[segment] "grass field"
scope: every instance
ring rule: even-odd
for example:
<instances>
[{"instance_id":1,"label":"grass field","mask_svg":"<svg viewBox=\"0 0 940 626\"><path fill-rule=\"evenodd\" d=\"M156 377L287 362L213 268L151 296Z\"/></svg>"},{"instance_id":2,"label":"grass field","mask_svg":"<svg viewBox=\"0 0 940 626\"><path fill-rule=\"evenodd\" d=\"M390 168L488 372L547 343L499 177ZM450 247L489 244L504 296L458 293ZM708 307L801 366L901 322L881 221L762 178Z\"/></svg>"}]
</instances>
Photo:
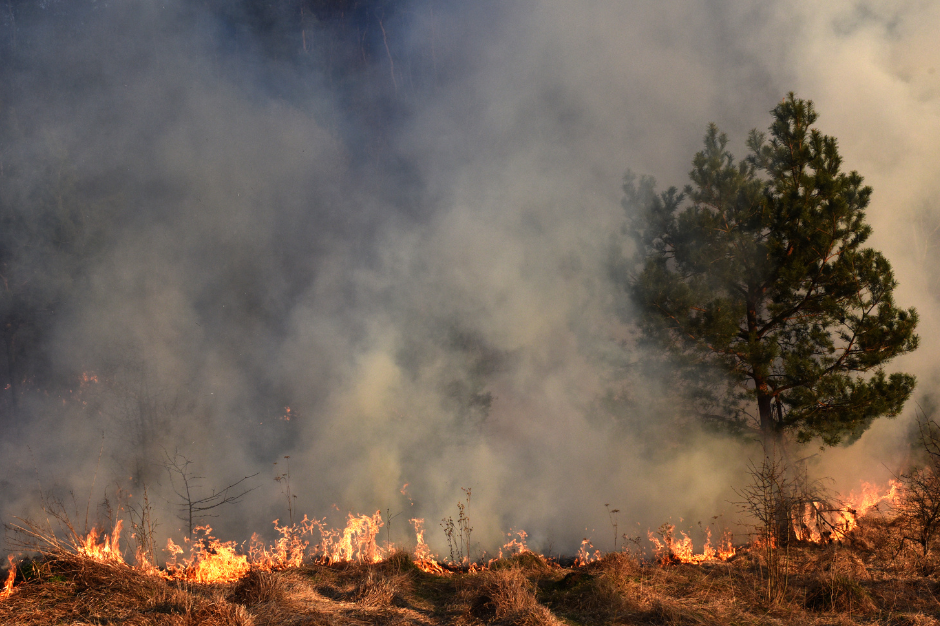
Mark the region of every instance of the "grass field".
<instances>
[{"instance_id":1,"label":"grass field","mask_svg":"<svg viewBox=\"0 0 940 626\"><path fill-rule=\"evenodd\" d=\"M624 552L611 553L583 567L564 561L560 563L528 551L495 561L476 571L455 568L438 575L419 570L411 553L397 550L380 562L306 563L273 571L252 570L234 583L201 584L144 573L124 563L99 561L63 548L47 550L45 556L19 561L12 594L0 601L0 625L88 624L245 625L394 624L492 624L515 625L562 624L675 624L729 626L737 624L858 624L923 625L940 623L940 563L907 547L899 551L900 529L891 519L874 516L865 519L839 544L792 543L782 550L786 584L776 601L768 601L762 551L744 544L730 561L698 564L666 564L643 560Z\"/></svg>"}]
</instances>

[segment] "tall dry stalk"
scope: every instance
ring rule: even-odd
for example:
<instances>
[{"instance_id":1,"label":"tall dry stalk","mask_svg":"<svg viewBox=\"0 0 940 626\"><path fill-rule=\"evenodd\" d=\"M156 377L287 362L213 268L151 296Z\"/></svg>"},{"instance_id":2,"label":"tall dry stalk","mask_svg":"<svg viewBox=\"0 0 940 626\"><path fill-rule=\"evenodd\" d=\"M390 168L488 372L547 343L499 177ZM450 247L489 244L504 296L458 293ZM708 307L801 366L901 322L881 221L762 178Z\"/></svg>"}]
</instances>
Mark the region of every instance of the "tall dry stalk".
<instances>
[{"instance_id":1,"label":"tall dry stalk","mask_svg":"<svg viewBox=\"0 0 940 626\"><path fill-rule=\"evenodd\" d=\"M778 456L765 454L760 465L749 462L748 471L752 481L737 493L742 499L739 505L743 512L752 518L755 543L759 548L764 563L760 573L763 580L763 595L768 603L775 603L785 595L789 581L788 575L790 514L793 506L793 485L787 476L786 465Z\"/></svg>"}]
</instances>

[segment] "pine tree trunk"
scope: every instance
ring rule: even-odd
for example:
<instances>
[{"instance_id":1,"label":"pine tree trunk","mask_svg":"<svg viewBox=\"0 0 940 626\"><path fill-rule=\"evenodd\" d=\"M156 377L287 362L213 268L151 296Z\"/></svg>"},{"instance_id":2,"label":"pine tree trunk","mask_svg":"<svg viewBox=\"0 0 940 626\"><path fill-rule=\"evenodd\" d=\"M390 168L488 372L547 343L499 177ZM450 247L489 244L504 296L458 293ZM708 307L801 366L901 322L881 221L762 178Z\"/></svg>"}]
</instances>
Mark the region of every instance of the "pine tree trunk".
<instances>
[{"instance_id":1,"label":"pine tree trunk","mask_svg":"<svg viewBox=\"0 0 940 626\"><path fill-rule=\"evenodd\" d=\"M777 431L772 414L772 397L768 394L759 394L757 399L759 412L761 437L764 448L765 455L772 454L777 442Z\"/></svg>"}]
</instances>

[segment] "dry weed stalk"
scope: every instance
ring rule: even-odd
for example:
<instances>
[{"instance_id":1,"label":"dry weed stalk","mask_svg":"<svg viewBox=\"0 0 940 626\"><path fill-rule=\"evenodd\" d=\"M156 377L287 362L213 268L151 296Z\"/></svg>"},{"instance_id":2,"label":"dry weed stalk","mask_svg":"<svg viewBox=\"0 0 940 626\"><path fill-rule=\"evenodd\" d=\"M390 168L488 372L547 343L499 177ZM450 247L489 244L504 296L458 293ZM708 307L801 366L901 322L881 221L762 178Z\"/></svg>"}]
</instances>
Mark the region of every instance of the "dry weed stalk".
<instances>
[{"instance_id":1,"label":"dry weed stalk","mask_svg":"<svg viewBox=\"0 0 940 626\"><path fill-rule=\"evenodd\" d=\"M451 564L469 564L473 561L470 556L470 536L473 529L470 525L469 510L472 488L460 488L465 494L465 503L457 502L458 518L456 522L450 517L442 519L441 524L448 542Z\"/></svg>"}]
</instances>

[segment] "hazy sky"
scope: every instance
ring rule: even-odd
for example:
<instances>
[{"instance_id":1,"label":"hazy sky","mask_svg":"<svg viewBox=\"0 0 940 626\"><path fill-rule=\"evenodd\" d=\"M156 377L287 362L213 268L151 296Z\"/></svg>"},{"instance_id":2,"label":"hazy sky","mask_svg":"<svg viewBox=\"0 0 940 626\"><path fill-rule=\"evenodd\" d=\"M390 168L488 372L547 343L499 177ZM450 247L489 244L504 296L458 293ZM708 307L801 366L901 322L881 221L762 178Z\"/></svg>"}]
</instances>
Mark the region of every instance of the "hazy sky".
<instances>
[{"instance_id":1,"label":"hazy sky","mask_svg":"<svg viewBox=\"0 0 940 626\"><path fill-rule=\"evenodd\" d=\"M277 476L290 454L291 487L301 512L314 516L390 510L401 542L408 516L425 516L432 548L443 549L437 519L455 514L462 487L472 487L473 539L491 551L510 528L525 528L537 544L571 554L586 533L602 548L612 548L605 503L620 509L621 528L646 530L668 520L688 526L730 512L748 451L732 442L701 438L691 447L648 438L599 414L598 401L607 389L621 389L607 358L626 331L616 318L617 294L604 273L610 247L622 227L621 178L626 168L654 175L662 186L684 184L708 122L717 122L740 157L748 130L769 126L769 112L788 90L816 102L821 130L838 138L846 169L855 169L873 186L871 243L891 260L898 280L897 303L920 312L920 351L890 365L917 374L921 404L937 380L938 277L940 116L940 5L934 2L830 2L713 0L706 2L418 2L389 25L396 83L387 58L376 53L354 89L330 73L328 54L288 70L244 44L229 58L219 52L220 25L169 2L96 13L65 48L32 58L11 101L41 128L10 147L4 158L43 161L63 153L81 178L123 182L112 201L131 208L109 228L109 246L56 328L55 358L99 374L102 382L85 385L85 408L33 399L29 432L0 444L5 471L0 511L4 516L36 514L37 489L97 502L104 490L143 476L160 496L161 533L176 533L167 474L159 465L163 449L190 457L207 490L259 471L255 491L212 523L239 540L287 515ZM848 492L862 479L885 480L900 462L914 402L900 419L877 424L856 446L822 452L812 466ZM399 98L372 127L345 95L375 93ZM661 404L632 418L663 437L682 409L663 414ZM409 84L409 62L428 59L432 49L438 75L432 87ZM668 388L624 389L653 407ZM488 391L493 403L485 420L480 404Z\"/></svg>"}]
</instances>

